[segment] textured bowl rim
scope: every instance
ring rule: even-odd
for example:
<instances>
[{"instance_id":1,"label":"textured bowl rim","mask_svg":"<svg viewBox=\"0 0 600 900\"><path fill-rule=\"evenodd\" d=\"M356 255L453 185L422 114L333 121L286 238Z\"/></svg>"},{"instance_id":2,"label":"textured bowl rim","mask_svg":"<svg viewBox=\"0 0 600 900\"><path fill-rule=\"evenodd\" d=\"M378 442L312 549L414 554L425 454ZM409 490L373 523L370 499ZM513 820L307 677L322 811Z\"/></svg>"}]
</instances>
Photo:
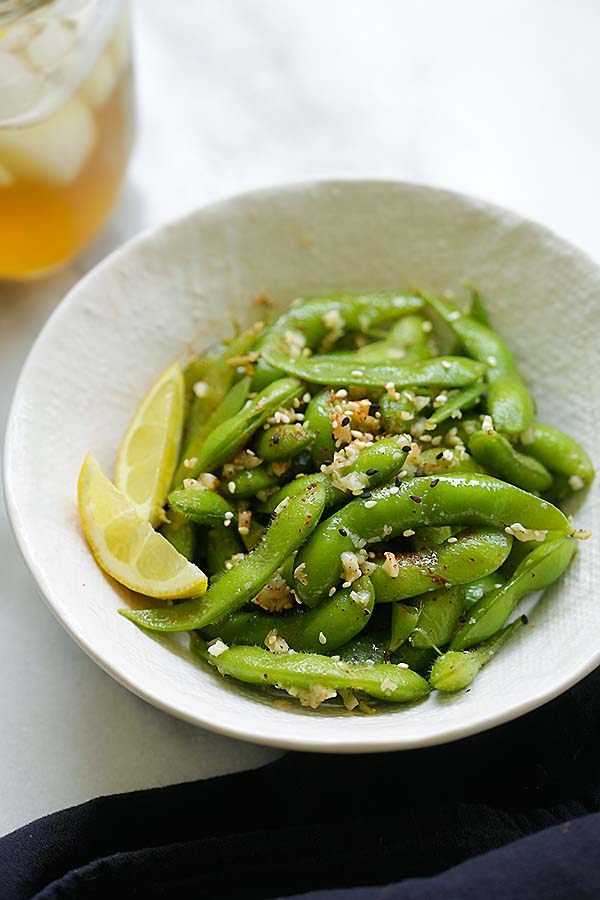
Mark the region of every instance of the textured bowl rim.
<instances>
[{"instance_id":1,"label":"textured bowl rim","mask_svg":"<svg viewBox=\"0 0 600 900\"><path fill-rule=\"evenodd\" d=\"M600 647L592 658L572 670L569 677L553 688L536 690L531 696L507 710L479 718L476 723L451 727L441 733L422 738L404 738L397 736L356 739L347 737L339 741L325 741L295 734L292 728L285 730L280 737L265 737L258 728L217 722L208 717L189 713L164 699L155 691L149 690L125 674L118 665L106 660L72 621L65 618L28 541L26 527L21 519L13 489L10 467L18 412L35 357L47 334L83 297L88 282L124 259L139 246L172 228L177 228L199 216L226 208L241 201L293 192L305 192L323 188L342 189L349 185L374 186L446 196L458 201L465 207L477 208L496 218L512 219L515 224L525 225L531 231L569 248L571 255L588 266L597 269L600 282L600 268L593 258L546 226L499 205L465 193L422 183L382 177L324 177L300 179L230 195L196 208L162 224L150 227L129 239L105 257L72 286L50 315L33 343L20 372L9 411L4 444L3 475L6 508L14 537L41 596L53 615L81 649L110 676L141 699L174 717L227 737L281 749L338 753L367 753L414 749L448 743L474 735L506 723L536 709L565 692L600 665Z\"/></svg>"}]
</instances>

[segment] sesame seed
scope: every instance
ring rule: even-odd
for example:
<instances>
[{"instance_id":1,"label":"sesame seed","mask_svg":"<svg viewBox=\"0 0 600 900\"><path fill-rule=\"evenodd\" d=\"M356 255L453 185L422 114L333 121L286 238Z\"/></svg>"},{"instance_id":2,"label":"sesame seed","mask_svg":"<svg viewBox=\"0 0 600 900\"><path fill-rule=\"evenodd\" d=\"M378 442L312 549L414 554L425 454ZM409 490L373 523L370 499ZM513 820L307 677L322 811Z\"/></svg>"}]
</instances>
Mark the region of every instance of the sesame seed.
<instances>
[{"instance_id":1,"label":"sesame seed","mask_svg":"<svg viewBox=\"0 0 600 900\"><path fill-rule=\"evenodd\" d=\"M421 497L414 495L410 495L410 499L414 502L418 504L419 503L421 503Z\"/></svg>"},{"instance_id":2,"label":"sesame seed","mask_svg":"<svg viewBox=\"0 0 600 900\"><path fill-rule=\"evenodd\" d=\"M368 476L372 476L378 473L379 470L376 468L372 468L372 467L368 469L367 469L365 474Z\"/></svg>"},{"instance_id":3,"label":"sesame seed","mask_svg":"<svg viewBox=\"0 0 600 900\"><path fill-rule=\"evenodd\" d=\"M415 533L416 532L412 529L407 529L403 531L403 536L408 538L409 537L413 536Z\"/></svg>"},{"instance_id":4,"label":"sesame seed","mask_svg":"<svg viewBox=\"0 0 600 900\"><path fill-rule=\"evenodd\" d=\"M369 509L374 507L378 504L376 500L368 500L365 504L365 508L369 508Z\"/></svg>"},{"instance_id":5,"label":"sesame seed","mask_svg":"<svg viewBox=\"0 0 600 900\"><path fill-rule=\"evenodd\" d=\"M233 512L231 511L226 511L224 514L224 518L227 519L231 520L233 517Z\"/></svg>"},{"instance_id":6,"label":"sesame seed","mask_svg":"<svg viewBox=\"0 0 600 900\"><path fill-rule=\"evenodd\" d=\"M344 537L348 536L348 533L346 529L342 527L341 526L338 530L340 535Z\"/></svg>"},{"instance_id":7,"label":"sesame seed","mask_svg":"<svg viewBox=\"0 0 600 900\"><path fill-rule=\"evenodd\" d=\"M273 444L278 444L280 439L280 435L277 433L276 432L273 436L272 440Z\"/></svg>"},{"instance_id":8,"label":"sesame seed","mask_svg":"<svg viewBox=\"0 0 600 900\"><path fill-rule=\"evenodd\" d=\"M401 669L408 669L409 667L408 663L404 662L401 662L397 664L397 667Z\"/></svg>"},{"instance_id":9,"label":"sesame seed","mask_svg":"<svg viewBox=\"0 0 600 900\"><path fill-rule=\"evenodd\" d=\"M368 491L365 491L360 495L362 499L368 499L372 496L372 492Z\"/></svg>"},{"instance_id":10,"label":"sesame seed","mask_svg":"<svg viewBox=\"0 0 600 900\"><path fill-rule=\"evenodd\" d=\"M330 597L334 596L337 590L337 589L335 586L329 589L328 596Z\"/></svg>"},{"instance_id":11,"label":"sesame seed","mask_svg":"<svg viewBox=\"0 0 600 900\"><path fill-rule=\"evenodd\" d=\"M439 478L434 478L430 483L430 487L434 488L435 487L437 486L439 482Z\"/></svg>"},{"instance_id":12,"label":"sesame seed","mask_svg":"<svg viewBox=\"0 0 600 900\"><path fill-rule=\"evenodd\" d=\"M318 639L320 644L325 644L327 641L327 639L323 632L319 632Z\"/></svg>"},{"instance_id":13,"label":"sesame seed","mask_svg":"<svg viewBox=\"0 0 600 900\"><path fill-rule=\"evenodd\" d=\"M497 360L495 356L491 355L487 357L487 361L489 365L489 366L494 367L497 365Z\"/></svg>"},{"instance_id":14,"label":"sesame seed","mask_svg":"<svg viewBox=\"0 0 600 900\"><path fill-rule=\"evenodd\" d=\"M348 416L344 416L341 421L342 428L350 424L350 419Z\"/></svg>"},{"instance_id":15,"label":"sesame seed","mask_svg":"<svg viewBox=\"0 0 600 900\"><path fill-rule=\"evenodd\" d=\"M442 366L445 370L449 370L451 368L451 364L450 361L446 360L442 360Z\"/></svg>"},{"instance_id":16,"label":"sesame seed","mask_svg":"<svg viewBox=\"0 0 600 900\"><path fill-rule=\"evenodd\" d=\"M403 452L408 453L409 453L411 449L410 445L405 445L401 448Z\"/></svg>"},{"instance_id":17,"label":"sesame seed","mask_svg":"<svg viewBox=\"0 0 600 900\"><path fill-rule=\"evenodd\" d=\"M350 374L353 376L362 377L364 374L363 370L352 370Z\"/></svg>"},{"instance_id":18,"label":"sesame seed","mask_svg":"<svg viewBox=\"0 0 600 900\"><path fill-rule=\"evenodd\" d=\"M397 494L399 491L399 487L396 485L393 486L389 488L389 493L393 495Z\"/></svg>"},{"instance_id":19,"label":"sesame seed","mask_svg":"<svg viewBox=\"0 0 600 900\"><path fill-rule=\"evenodd\" d=\"M457 542L457 537L453 536L452 536L447 539L447 543L452 544Z\"/></svg>"},{"instance_id":20,"label":"sesame seed","mask_svg":"<svg viewBox=\"0 0 600 900\"><path fill-rule=\"evenodd\" d=\"M225 527L229 527L231 524L232 519L225 519L224 521L224 525Z\"/></svg>"},{"instance_id":21,"label":"sesame seed","mask_svg":"<svg viewBox=\"0 0 600 900\"><path fill-rule=\"evenodd\" d=\"M349 395L348 394L347 390L342 388L335 392L334 396L337 398L341 398L341 399L345 398Z\"/></svg>"},{"instance_id":22,"label":"sesame seed","mask_svg":"<svg viewBox=\"0 0 600 900\"><path fill-rule=\"evenodd\" d=\"M228 484L228 489L230 493L235 493L236 489L236 485L234 481L229 481Z\"/></svg>"},{"instance_id":23,"label":"sesame seed","mask_svg":"<svg viewBox=\"0 0 600 900\"><path fill-rule=\"evenodd\" d=\"M311 396L309 392L305 392L302 398L302 401L306 404L310 402L311 398Z\"/></svg>"},{"instance_id":24,"label":"sesame seed","mask_svg":"<svg viewBox=\"0 0 600 900\"><path fill-rule=\"evenodd\" d=\"M436 460L441 460L444 454L444 451L440 451L437 455L436 453Z\"/></svg>"},{"instance_id":25,"label":"sesame seed","mask_svg":"<svg viewBox=\"0 0 600 900\"><path fill-rule=\"evenodd\" d=\"M353 582L348 581L344 581L346 582L343 582L342 586L344 589L350 587L352 583Z\"/></svg>"}]
</instances>

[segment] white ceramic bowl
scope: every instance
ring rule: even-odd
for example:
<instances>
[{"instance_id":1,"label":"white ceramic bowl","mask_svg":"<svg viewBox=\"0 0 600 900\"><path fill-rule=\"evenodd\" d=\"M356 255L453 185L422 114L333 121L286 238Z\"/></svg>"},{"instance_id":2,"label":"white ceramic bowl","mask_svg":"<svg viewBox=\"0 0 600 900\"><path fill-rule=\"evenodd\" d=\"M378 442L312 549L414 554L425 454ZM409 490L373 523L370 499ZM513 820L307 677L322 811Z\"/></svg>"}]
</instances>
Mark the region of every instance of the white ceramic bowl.
<instances>
[{"instance_id":1,"label":"white ceramic bowl","mask_svg":"<svg viewBox=\"0 0 600 900\"><path fill-rule=\"evenodd\" d=\"M568 427L594 455L599 445L599 394L593 381L599 375L600 270L577 250L539 226L478 200L418 185L378 181L338 181L294 185L246 194L208 207L124 245L75 286L47 323L26 362L14 399L6 440L5 473L7 506L21 550L50 608L78 644L113 677L145 700L185 720L239 738L284 747L328 751L375 751L425 746L466 736L506 721L536 707L573 685L600 662L599 554L596 539L586 543L566 577L537 604L531 623L476 680L468 693L451 696L434 695L411 708L391 707L371 717L353 716L340 709L280 709L263 696L211 671L190 656L185 641L145 633L117 614L125 592L100 572L83 538L76 507L76 479L86 451L91 448L109 473L124 429L144 390L175 357L185 360L190 342L202 347L227 332L232 316L247 324L258 316L252 298L265 291L281 309L298 295L385 288L454 289L460 296L468 283L478 285L490 307L495 327L507 338L538 401L540 419ZM598 484L581 499L576 521L587 528L597 526Z\"/></svg>"}]
</instances>

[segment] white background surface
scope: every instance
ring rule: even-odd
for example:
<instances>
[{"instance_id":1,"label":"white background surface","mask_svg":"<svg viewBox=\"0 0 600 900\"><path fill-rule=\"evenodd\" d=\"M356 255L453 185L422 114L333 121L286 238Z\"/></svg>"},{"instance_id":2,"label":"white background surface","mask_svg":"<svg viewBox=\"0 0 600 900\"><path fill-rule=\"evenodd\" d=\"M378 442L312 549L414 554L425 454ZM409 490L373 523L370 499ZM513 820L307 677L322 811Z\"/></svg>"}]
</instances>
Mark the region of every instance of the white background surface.
<instances>
[{"instance_id":1,"label":"white background surface","mask_svg":"<svg viewBox=\"0 0 600 900\"><path fill-rule=\"evenodd\" d=\"M104 233L73 267L43 284L0 287L0 419L4 422L22 359L50 311L83 271L127 237L214 198L254 186L314 175L362 174L418 180L479 194L541 220L600 259L596 203L600 190L597 49L600 38L600 6L593 0L516 0L398 3L391 0L312 0L207 0L164 5L161 0L144 0L134 6L139 115L138 139L122 201ZM258 765L274 757L274 752L214 736L170 718L138 700L100 671L63 633L37 595L0 510L0 600L2 612L2 650L0 664L0 834L47 812L102 794L181 781Z\"/></svg>"}]
</instances>

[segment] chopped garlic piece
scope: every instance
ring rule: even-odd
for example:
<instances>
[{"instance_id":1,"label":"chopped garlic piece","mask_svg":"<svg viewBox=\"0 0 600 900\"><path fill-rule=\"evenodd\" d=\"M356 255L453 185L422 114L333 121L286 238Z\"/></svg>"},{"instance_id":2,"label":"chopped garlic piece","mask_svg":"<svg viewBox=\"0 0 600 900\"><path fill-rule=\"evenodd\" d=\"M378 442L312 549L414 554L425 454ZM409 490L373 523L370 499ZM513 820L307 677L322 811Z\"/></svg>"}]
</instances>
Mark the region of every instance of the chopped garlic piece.
<instances>
[{"instance_id":1,"label":"chopped garlic piece","mask_svg":"<svg viewBox=\"0 0 600 900\"><path fill-rule=\"evenodd\" d=\"M264 640L264 644L271 653L278 654L283 654L289 651L289 646L283 637L278 636L276 629L272 629L267 635Z\"/></svg>"},{"instance_id":2,"label":"chopped garlic piece","mask_svg":"<svg viewBox=\"0 0 600 900\"><path fill-rule=\"evenodd\" d=\"M211 643L208 647L208 652L212 657L217 657L228 650L229 646L220 639L216 639L215 641Z\"/></svg>"}]
</instances>

